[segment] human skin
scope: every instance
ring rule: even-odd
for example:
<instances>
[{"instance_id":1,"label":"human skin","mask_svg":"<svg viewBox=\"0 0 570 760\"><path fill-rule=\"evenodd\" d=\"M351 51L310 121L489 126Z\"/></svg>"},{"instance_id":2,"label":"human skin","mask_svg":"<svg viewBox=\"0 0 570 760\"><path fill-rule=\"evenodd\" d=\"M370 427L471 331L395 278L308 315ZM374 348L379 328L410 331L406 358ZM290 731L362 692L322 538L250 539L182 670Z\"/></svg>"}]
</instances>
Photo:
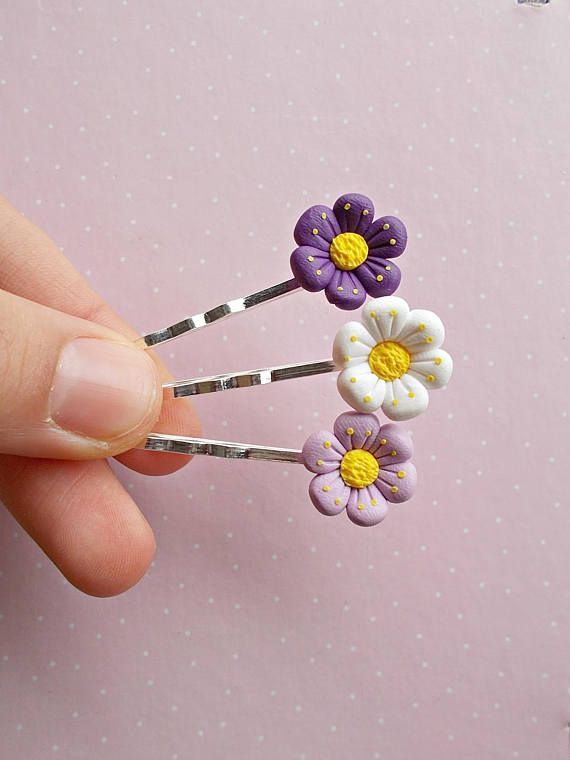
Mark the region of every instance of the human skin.
<instances>
[{"instance_id":1,"label":"human skin","mask_svg":"<svg viewBox=\"0 0 570 760\"><path fill-rule=\"evenodd\" d=\"M150 430L198 436L201 427L191 404L184 400L162 400L161 384L172 377L157 357L132 345L137 335L85 281L48 236L0 196L0 499L72 584L87 594L104 597L119 594L134 585L145 573L155 553L155 540L149 523L117 479L106 460L112 455L125 466L150 476L172 473L188 463L188 457L135 450Z\"/></svg>"}]
</instances>

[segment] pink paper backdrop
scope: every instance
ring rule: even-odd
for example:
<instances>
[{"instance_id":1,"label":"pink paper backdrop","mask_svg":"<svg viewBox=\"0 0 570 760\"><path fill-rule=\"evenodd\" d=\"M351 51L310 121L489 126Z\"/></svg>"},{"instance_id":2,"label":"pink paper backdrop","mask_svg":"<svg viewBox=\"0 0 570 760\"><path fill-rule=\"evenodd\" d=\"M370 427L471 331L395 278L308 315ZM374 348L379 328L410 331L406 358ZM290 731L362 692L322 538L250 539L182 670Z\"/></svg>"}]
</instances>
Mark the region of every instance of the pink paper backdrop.
<instances>
[{"instance_id":1,"label":"pink paper backdrop","mask_svg":"<svg viewBox=\"0 0 570 760\"><path fill-rule=\"evenodd\" d=\"M368 530L320 516L307 500L308 473L296 466L199 460L175 476L158 481L119 471L157 532L159 554L147 578L134 590L112 601L86 598L68 584L7 514L0 518L0 679L3 758L282 759L564 760L568 754L569 691L568 324L569 10L564 0L534 12L506 0L431 2L299 0L285 3L130 0L29 0L0 4L1 189L51 234L98 290L142 332L288 277L293 225L303 208L350 190L369 194L380 212L401 215L411 233L399 293L415 307L432 308L443 317L457 368L449 391L433 394L429 412L412 422L420 483L415 500L393 509L382 526ZM333 334L348 316L327 306L324 296L301 293L165 347L163 352L178 377L329 356ZM300 447L308 432L328 426L343 407L331 376L197 399L207 435Z\"/></svg>"}]
</instances>

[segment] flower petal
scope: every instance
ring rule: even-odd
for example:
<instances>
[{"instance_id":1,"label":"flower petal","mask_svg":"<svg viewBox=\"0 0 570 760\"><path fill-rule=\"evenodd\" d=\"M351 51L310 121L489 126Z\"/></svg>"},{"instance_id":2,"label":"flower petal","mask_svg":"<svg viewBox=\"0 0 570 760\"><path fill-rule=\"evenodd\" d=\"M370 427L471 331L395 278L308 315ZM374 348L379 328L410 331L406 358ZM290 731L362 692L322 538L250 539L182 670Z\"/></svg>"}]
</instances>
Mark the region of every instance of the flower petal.
<instances>
[{"instance_id":1,"label":"flower petal","mask_svg":"<svg viewBox=\"0 0 570 760\"><path fill-rule=\"evenodd\" d=\"M407 233L406 228L402 221L396 217L390 216L385 216L376 220L369 228L365 238L369 247L370 254L376 255L385 258L394 258L400 256L405 249L407 242Z\"/></svg>"},{"instance_id":2,"label":"flower petal","mask_svg":"<svg viewBox=\"0 0 570 760\"><path fill-rule=\"evenodd\" d=\"M319 205L315 205L306 210L299 219L294 230L294 237L299 246L306 245L314 246L324 251L328 252L333 238L341 232L338 222L332 210L325 206Z\"/></svg>"},{"instance_id":3,"label":"flower petal","mask_svg":"<svg viewBox=\"0 0 570 760\"><path fill-rule=\"evenodd\" d=\"M354 193L341 195L332 207L339 225L341 232L353 232L365 236L370 227L374 214L374 207L372 202L367 196Z\"/></svg>"},{"instance_id":4,"label":"flower petal","mask_svg":"<svg viewBox=\"0 0 570 760\"><path fill-rule=\"evenodd\" d=\"M361 322L351 321L342 326L336 335L333 344L333 358L338 367L344 367L351 366L367 361L370 353L376 344L376 340Z\"/></svg>"},{"instance_id":5,"label":"flower petal","mask_svg":"<svg viewBox=\"0 0 570 760\"><path fill-rule=\"evenodd\" d=\"M402 375L402 377L386 383L386 387L385 396L382 405L382 409L384 413L389 419L399 421L408 420L424 412L428 405L429 401L429 395L425 387L416 379L409 374Z\"/></svg>"},{"instance_id":6,"label":"flower petal","mask_svg":"<svg viewBox=\"0 0 570 760\"><path fill-rule=\"evenodd\" d=\"M339 442L347 451L353 449L363 449L368 450L370 444L374 442L380 429L380 423L376 415L367 413L346 412L338 416L334 424L334 433Z\"/></svg>"},{"instance_id":7,"label":"flower petal","mask_svg":"<svg viewBox=\"0 0 570 760\"><path fill-rule=\"evenodd\" d=\"M304 444L302 451L302 457L303 463L308 470L314 473L323 474L331 472L339 469L342 458L346 450L333 434L327 431L322 431L311 434Z\"/></svg>"},{"instance_id":8,"label":"flower petal","mask_svg":"<svg viewBox=\"0 0 570 760\"><path fill-rule=\"evenodd\" d=\"M408 373L429 389L439 389L446 386L452 374L453 368L453 362L451 356L445 351L441 349L437 350L413 355L411 364Z\"/></svg>"},{"instance_id":9,"label":"flower petal","mask_svg":"<svg viewBox=\"0 0 570 760\"><path fill-rule=\"evenodd\" d=\"M396 339L404 345L412 354L417 353L421 353L431 349L439 348L443 343L445 336L445 332L443 324L440 318L434 313L430 311L421 309L415 309L410 312L405 324Z\"/></svg>"},{"instance_id":10,"label":"flower petal","mask_svg":"<svg viewBox=\"0 0 570 760\"><path fill-rule=\"evenodd\" d=\"M371 445L370 450L378 461L380 467L400 464L409 461L413 454L413 441L409 433L400 425L392 423L386 423L380 427L378 434Z\"/></svg>"},{"instance_id":11,"label":"flower petal","mask_svg":"<svg viewBox=\"0 0 570 760\"><path fill-rule=\"evenodd\" d=\"M417 482L417 472L415 466L410 462L400 465L396 464L390 465L381 468L378 479L375 482L381 493L389 502L398 503L406 501L413 495Z\"/></svg>"},{"instance_id":12,"label":"flower petal","mask_svg":"<svg viewBox=\"0 0 570 760\"><path fill-rule=\"evenodd\" d=\"M360 307L364 302L366 298L366 291L358 278L353 271L348 271L340 270L336 268L326 288L326 297L329 302L344 310L353 310Z\"/></svg>"},{"instance_id":13,"label":"flower petal","mask_svg":"<svg viewBox=\"0 0 570 760\"><path fill-rule=\"evenodd\" d=\"M385 259L369 256L366 261L354 270L359 279L369 295L375 298L390 295L396 291L400 284L401 280L401 272L399 267Z\"/></svg>"},{"instance_id":14,"label":"flower petal","mask_svg":"<svg viewBox=\"0 0 570 760\"><path fill-rule=\"evenodd\" d=\"M309 495L314 506L323 514L329 516L333 516L339 514L346 507L350 494L351 489L346 485L340 476L340 472L337 471L313 477L309 486Z\"/></svg>"},{"instance_id":15,"label":"flower petal","mask_svg":"<svg viewBox=\"0 0 570 760\"><path fill-rule=\"evenodd\" d=\"M373 373L367 361L352 367L349 367L341 372L337 379L337 387L340 395L352 408L362 413L376 411L384 402L386 382Z\"/></svg>"},{"instance_id":16,"label":"flower petal","mask_svg":"<svg viewBox=\"0 0 570 760\"><path fill-rule=\"evenodd\" d=\"M352 489L348 500L347 509L348 518L355 524L365 527L373 526L381 522L385 518L388 511L388 505L379 488L374 484L364 489Z\"/></svg>"},{"instance_id":17,"label":"flower petal","mask_svg":"<svg viewBox=\"0 0 570 760\"><path fill-rule=\"evenodd\" d=\"M303 288L309 291L314 292L322 290L328 285L336 270L334 265L327 255L311 246L301 246L292 253L290 259L291 268L295 277Z\"/></svg>"},{"instance_id":18,"label":"flower petal","mask_svg":"<svg viewBox=\"0 0 570 760\"><path fill-rule=\"evenodd\" d=\"M376 342L391 340L395 340L405 326L410 312L409 307L404 299L394 296L388 296L368 301L362 312L362 323L372 335L376 336Z\"/></svg>"}]
</instances>

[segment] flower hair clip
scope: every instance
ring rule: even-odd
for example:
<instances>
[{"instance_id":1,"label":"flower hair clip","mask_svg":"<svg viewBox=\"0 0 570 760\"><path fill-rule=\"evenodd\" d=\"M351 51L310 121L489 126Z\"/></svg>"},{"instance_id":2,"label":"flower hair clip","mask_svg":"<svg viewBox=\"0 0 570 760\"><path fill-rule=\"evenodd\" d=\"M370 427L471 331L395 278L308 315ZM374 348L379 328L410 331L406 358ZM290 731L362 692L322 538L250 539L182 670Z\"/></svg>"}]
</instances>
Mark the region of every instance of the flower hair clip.
<instances>
[{"instance_id":1,"label":"flower hair clip","mask_svg":"<svg viewBox=\"0 0 570 760\"><path fill-rule=\"evenodd\" d=\"M201 454L232 459L248 459L300 463L314 475L309 485L309 496L315 507L324 515L333 516L345 511L352 522L361 526L373 526L385 519L390 504L407 501L413 494L417 479L415 467L410 461L413 451L411 436L394 423L382 424L373 413L345 412L336 419L332 432L322 431L311 434L301 450L270 447L154 433L149 435L144 446L147 450L188 454Z\"/></svg>"},{"instance_id":2,"label":"flower hair clip","mask_svg":"<svg viewBox=\"0 0 570 760\"><path fill-rule=\"evenodd\" d=\"M325 291L326 298L332 304L344 310L358 309L365 301L367 294L373 297L385 296L394 293L400 284L401 272L392 260L403 253L407 242L406 228L400 220L393 216L384 216L374 220L374 206L369 197L350 192L339 197L331 208L323 205L312 206L301 215L294 229L294 238L298 246L291 255L290 262L293 278L247 296L229 301L208 311L191 316L169 326L143 336L136 342L147 348L166 342L192 331L206 327L220 320L289 294L301 288L311 292Z\"/></svg>"},{"instance_id":3,"label":"flower hair clip","mask_svg":"<svg viewBox=\"0 0 570 760\"><path fill-rule=\"evenodd\" d=\"M411 419L425 411L429 402L429 391L445 387L451 377L453 366L451 356L441 348L445 335L444 327L439 317L431 311L420 309L411 310L404 299L394 296L387 296L368 301L362 311L361 321L352 321L341 327L334 340L331 359L213 376L172 382L164 385L165 392L176 397L189 396L266 384L282 380L340 371L337 384L340 395L352 408L360 412L374 412L381 409L390 420L399 421Z\"/></svg>"}]
</instances>

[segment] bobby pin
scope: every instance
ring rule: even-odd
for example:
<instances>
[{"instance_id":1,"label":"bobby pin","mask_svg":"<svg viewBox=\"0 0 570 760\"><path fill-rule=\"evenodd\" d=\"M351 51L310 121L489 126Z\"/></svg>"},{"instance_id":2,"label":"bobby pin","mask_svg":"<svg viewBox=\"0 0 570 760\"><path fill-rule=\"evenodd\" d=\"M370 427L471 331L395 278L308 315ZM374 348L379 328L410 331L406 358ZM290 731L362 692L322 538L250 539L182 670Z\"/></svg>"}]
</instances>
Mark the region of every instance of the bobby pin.
<instances>
[{"instance_id":1,"label":"bobby pin","mask_svg":"<svg viewBox=\"0 0 570 760\"><path fill-rule=\"evenodd\" d=\"M322 205L312 206L301 215L294 229L294 238L298 246L290 256L290 264L294 277L278 284L244 297L235 299L202 313L195 314L169 326L143 336L136 341L144 347L152 347L171 340L192 331L206 327L220 320L289 294L301 288L311 292L325 291L326 298L332 304L344 310L354 310L364 304L367 294L373 297L392 295L398 287L401 279L400 269L391 261L403 253L407 243L407 233L404 225L397 217L385 216L373 221L374 209L372 201L365 195L350 193L339 196L332 208Z\"/></svg>"}]
</instances>

